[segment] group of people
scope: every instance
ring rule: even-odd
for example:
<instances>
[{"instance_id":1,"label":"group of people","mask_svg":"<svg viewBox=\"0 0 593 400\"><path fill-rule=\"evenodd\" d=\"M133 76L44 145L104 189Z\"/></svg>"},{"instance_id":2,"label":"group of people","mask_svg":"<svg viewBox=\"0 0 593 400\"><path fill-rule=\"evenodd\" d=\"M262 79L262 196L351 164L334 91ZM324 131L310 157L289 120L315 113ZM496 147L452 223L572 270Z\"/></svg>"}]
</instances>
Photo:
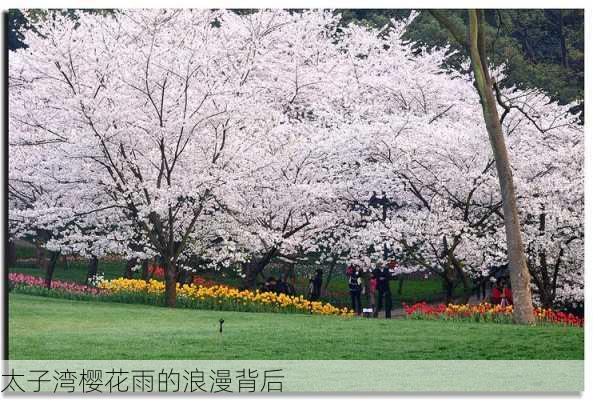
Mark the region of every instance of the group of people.
<instances>
[{"instance_id":1,"label":"group of people","mask_svg":"<svg viewBox=\"0 0 593 400\"><path fill-rule=\"evenodd\" d=\"M510 282L506 279L500 279L493 285L491 293L490 300L491 304L504 306L513 305L513 300L512 291L510 286Z\"/></svg>"},{"instance_id":2,"label":"group of people","mask_svg":"<svg viewBox=\"0 0 593 400\"><path fill-rule=\"evenodd\" d=\"M284 281L281 279L277 279L273 276L269 276L264 282L260 288L260 292L272 292L276 294L280 294L282 293L288 295L295 295L296 293L294 286L289 283Z\"/></svg>"},{"instance_id":3,"label":"group of people","mask_svg":"<svg viewBox=\"0 0 593 400\"><path fill-rule=\"evenodd\" d=\"M259 289L262 292L272 292L278 294L296 295L296 291L293 285L279 278L278 279L273 276L269 276L261 285ZM307 298L312 301L317 301L321 298L321 293L323 270L321 269L317 269L314 275L309 278L309 284Z\"/></svg>"},{"instance_id":4,"label":"group of people","mask_svg":"<svg viewBox=\"0 0 593 400\"><path fill-rule=\"evenodd\" d=\"M393 279L393 271L397 265L393 261L388 264L385 264L372 270L368 283L369 296L370 304L373 310L373 315L376 319L380 310L385 309L385 318L391 318L392 300L392 296L389 282ZM362 303L361 299L366 290L367 286L364 281L365 275L362 270L355 266L349 266L346 271L348 279L348 285L353 309L357 315L361 315L362 311Z\"/></svg>"},{"instance_id":5,"label":"group of people","mask_svg":"<svg viewBox=\"0 0 593 400\"><path fill-rule=\"evenodd\" d=\"M513 296L510 283L510 280L508 276L499 276L502 274L491 274L479 277L474 281L475 295L479 301L486 301L494 305L500 305L505 306L513 304Z\"/></svg>"},{"instance_id":6,"label":"group of people","mask_svg":"<svg viewBox=\"0 0 593 400\"><path fill-rule=\"evenodd\" d=\"M362 314L362 297L368 291L370 305L373 311L373 317L377 318L380 311L385 309L385 318L391 318L392 305L393 301L389 282L394 278L394 273L397 266L394 260L372 269L370 275L357 266L351 265L345 270L348 281L348 287L351 299L352 308L358 316ZM491 304L506 306L513 304L511 287L508 279L499 279L492 288L490 298ZM289 295L296 295L295 287L289 283L271 276L267 278L260 288L261 292L273 292L277 294L283 293ZM320 300L323 277L323 269L317 269L314 274L309 277L309 282L307 298L312 301Z\"/></svg>"}]
</instances>

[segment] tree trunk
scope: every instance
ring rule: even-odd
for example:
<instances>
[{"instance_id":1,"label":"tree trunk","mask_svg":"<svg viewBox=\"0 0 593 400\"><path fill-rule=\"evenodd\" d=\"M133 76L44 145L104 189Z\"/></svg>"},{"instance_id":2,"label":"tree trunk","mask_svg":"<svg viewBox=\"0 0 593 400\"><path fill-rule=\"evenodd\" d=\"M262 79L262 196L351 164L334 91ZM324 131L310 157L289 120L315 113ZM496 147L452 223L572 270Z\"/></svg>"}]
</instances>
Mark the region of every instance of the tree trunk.
<instances>
[{"instance_id":1,"label":"tree trunk","mask_svg":"<svg viewBox=\"0 0 593 400\"><path fill-rule=\"evenodd\" d=\"M329 270L328 275L323 285L322 295L327 296L327 292L335 267L335 262L332 262L332 263Z\"/></svg>"},{"instance_id":2,"label":"tree trunk","mask_svg":"<svg viewBox=\"0 0 593 400\"><path fill-rule=\"evenodd\" d=\"M513 289L514 317L516 322L524 324L534 324L535 320L533 313L530 283L530 275L526 263L518 215L515 190L509 158L495 99L493 92L493 83L489 75L485 53L483 17L477 10L469 10L469 38L470 56L476 84L480 97L484 118L496 164L503 205L504 218L511 284Z\"/></svg>"},{"instance_id":3,"label":"tree trunk","mask_svg":"<svg viewBox=\"0 0 593 400\"><path fill-rule=\"evenodd\" d=\"M142 279L146 281L148 281L150 277L149 270L149 260L147 259L143 259L142 262Z\"/></svg>"},{"instance_id":4,"label":"tree trunk","mask_svg":"<svg viewBox=\"0 0 593 400\"><path fill-rule=\"evenodd\" d=\"M8 268L10 268L16 266L16 260L17 262L16 255L16 246L14 241L12 240L8 240L7 249L7 260Z\"/></svg>"},{"instance_id":5,"label":"tree trunk","mask_svg":"<svg viewBox=\"0 0 593 400\"><path fill-rule=\"evenodd\" d=\"M566 38L564 30L564 19L563 10L560 8L558 17L559 19L558 27L559 31L560 42L561 64L564 68L568 68L568 61L566 43Z\"/></svg>"},{"instance_id":6,"label":"tree trunk","mask_svg":"<svg viewBox=\"0 0 593 400\"><path fill-rule=\"evenodd\" d=\"M251 289L256 289L257 285L257 276L263 273L264 267L265 269L265 265L262 261L264 260L256 261L258 260L252 260L244 265L244 271L245 275L244 282L244 287Z\"/></svg>"},{"instance_id":7,"label":"tree trunk","mask_svg":"<svg viewBox=\"0 0 593 400\"><path fill-rule=\"evenodd\" d=\"M56 265L60 255L60 252L51 252L49 264L48 262L46 270L45 284L46 288L51 289L51 285Z\"/></svg>"},{"instance_id":8,"label":"tree trunk","mask_svg":"<svg viewBox=\"0 0 593 400\"><path fill-rule=\"evenodd\" d=\"M549 292L544 291L540 291L540 296L541 306L544 308L552 308L554 304L554 300L553 299Z\"/></svg>"},{"instance_id":9,"label":"tree trunk","mask_svg":"<svg viewBox=\"0 0 593 400\"><path fill-rule=\"evenodd\" d=\"M89 261L88 265L87 278L86 283L87 281L87 285L96 274L97 276L98 268L98 259L97 257L93 255Z\"/></svg>"},{"instance_id":10,"label":"tree trunk","mask_svg":"<svg viewBox=\"0 0 593 400\"><path fill-rule=\"evenodd\" d=\"M165 261L163 266L165 270L165 302L168 307L176 307L176 296L177 280L177 276L176 265L170 261L169 257L165 257Z\"/></svg>"},{"instance_id":11,"label":"tree trunk","mask_svg":"<svg viewBox=\"0 0 593 400\"><path fill-rule=\"evenodd\" d=\"M293 264L291 264L289 268L289 279L287 280L292 286L294 288L296 284L296 278L295 269L295 265Z\"/></svg>"},{"instance_id":12,"label":"tree trunk","mask_svg":"<svg viewBox=\"0 0 593 400\"><path fill-rule=\"evenodd\" d=\"M36 265L43 270L47 270L47 264L45 254L45 250L42 246L40 241L36 240L35 245Z\"/></svg>"},{"instance_id":13,"label":"tree trunk","mask_svg":"<svg viewBox=\"0 0 593 400\"><path fill-rule=\"evenodd\" d=\"M472 67L475 79L475 85L478 91L481 102L484 118L496 164L503 206L506 237L511 283L513 287L514 317L516 322L524 324L534 324L535 320L531 295L530 276L526 263L518 216L515 191L512 177L511 168L496 102L493 92L493 82L490 77L487 64L483 13L471 8L468 12L469 20L469 29L465 30L453 20L447 17L443 10L429 10L435 19L462 45L469 50Z\"/></svg>"},{"instance_id":14,"label":"tree trunk","mask_svg":"<svg viewBox=\"0 0 593 400\"><path fill-rule=\"evenodd\" d=\"M272 247L260 260L253 259L249 262L245 264L243 270L245 275L244 282L244 286L247 288L256 289L257 277L271 261L275 255L277 251L276 247Z\"/></svg>"},{"instance_id":15,"label":"tree trunk","mask_svg":"<svg viewBox=\"0 0 593 400\"><path fill-rule=\"evenodd\" d=\"M446 297L445 304L449 304L452 302L453 298L453 293L454 287L453 283L450 279L446 278L444 280L444 284L446 293Z\"/></svg>"},{"instance_id":16,"label":"tree trunk","mask_svg":"<svg viewBox=\"0 0 593 400\"><path fill-rule=\"evenodd\" d=\"M463 304L467 304L473 292L469 282L466 274L463 269L462 265L460 261L453 257L452 263L454 267L457 274L458 279L461 283L463 287L463 293L461 297L461 301L459 301Z\"/></svg>"}]
</instances>

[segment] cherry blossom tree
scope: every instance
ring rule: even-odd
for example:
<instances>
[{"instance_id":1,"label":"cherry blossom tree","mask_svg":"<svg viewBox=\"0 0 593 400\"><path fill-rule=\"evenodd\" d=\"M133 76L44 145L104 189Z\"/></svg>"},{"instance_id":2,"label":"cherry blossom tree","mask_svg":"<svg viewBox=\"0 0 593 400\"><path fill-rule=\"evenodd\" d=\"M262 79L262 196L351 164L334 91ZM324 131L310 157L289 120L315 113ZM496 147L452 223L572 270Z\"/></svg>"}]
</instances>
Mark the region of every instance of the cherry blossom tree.
<instances>
[{"instance_id":1,"label":"cherry blossom tree","mask_svg":"<svg viewBox=\"0 0 593 400\"><path fill-rule=\"evenodd\" d=\"M517 183L519 210L525 237L527 262L533 281L533 288L537 301L545 307L572 304L583 304L584 232L584 133L577 117L569 112L571 105L560 106L539 90L510 90L499 94L499 102L503 110L503 128L508 132L511 154L520 166L513 172Z\"/></svg>"},{"instance_id":2,"label":"cherry blossom tree","mask_svg":"<svg viewBox=\"0 0 593 400\"><path fill-rule=\"evenodd\" d=\"M354 175L353 188L346 193L352 204L367 204L371 192L384 192L391 206L388 211L369 208L361 220L352 226L365 226L346 238L360 245L349 247L354 259L363 260L368 257L370 243L376 254L366 264L381 258L384 247L410 255L407 265L399 271L425 270L442 277L451 293L453 280L459 278L468 287L466 276L477 278L488 273L490 267L507 263L502 229L503 215L493 156L488 144L481 135L483 128L478 99L469 76L452 71L444 73L442 66L447 56L447 50L413 52L410 44L402 43L403 25L394 24L394 29L378 43L379 33L360 28L351 28L349 42L356 79L362 94L357 106L362 117L355 135L360 145L357 160L365 160ZM556 291L565 286L574 288L571 296L583 286L578 272L584 268L578 257L582 254L582 184L582 128L567 107L553 103L539 91L524 91L513 88L498 91L500 112L511 155L516 160L513 170L518 189L518 203L529 255L528 262L538 296L547 305ZM550 223L546 234L545 224L533 223L534 217L559 221ZM550 261L541 258L544 248L550 248ZM503 78L501 71L494 71L498 80Z\"/></svg>"},{"instance_id":3,"label":"cherry blossom tree","mask_svg":"<svg viewBox=\"0 0 593 400\"><path fill-rule=\"evenodd\" d=\"M268 167L266 146L280 120L311 118L311 109L315 110L315 124L326 123L329 105L317 84L322 74L324 82L338 63L325 65L328 55L323 48L337 52L326 30L335 29L336 19L330 12L316 11L294 14L283 11L264 11L244 16L225 11L136 10L116 13L109 17L80 14L73 20L56 14L44 21L26 39L29 47L11 57L10 85L16 89L11 99L11 118L16 126L14 136L44 142L59 138L59 144L48 153L46 159L34 158L38 171L48 166L68 178L59 179L52 196L62 211L49 225L61 223L68 230L48 245L63 251L99 253L88 248L102 246L106 250L133 258L160 257L166 272L167 304L175 304L175 285L179 264L193 254L228 260L234 256L243 257L232 245L213 245L214 241L227 237L223 228L228 217L220 205L237 203L231 192L237 188L237 183L266 178L258 172ZM49 213L49 203L37 203L32 207L35 212ZM35 224L41 224L40 218L33 218Z\"/></svg>"},{"instance_id":4,"label":"cherry blossom tree","mask_svg":"<svg viewBox=\"0 0 593 400\"><path fill-rule=\"evenodd\" d=\"M110 18L80 14L76 21L56 15L37 27L38 35L32 33L27 37L28 49L18 52L11 59L11 84L23 87L11 101L11 118L36 121L34 125L27 128L30 136L42 139L59 132L65 142L51 157L69 160L69 175L85 181L76 189L89 195L87 199L81 199L74 189L62 188L60 195L73 217L83 212L87 218L77 220L68 236L88 238L90 229L116 225L118 238L109 241L113 251L131 256L161 256L166 271L167 303L174 306L177 263L189 248L210 244L208 232L215 233L209 222L214 211L213 200L222 192L229 173L248 174L252 165L231 156L244 152L261 140L259 124L248 112L254 88L246 82L253 67L253 47L248 45L259 38L236 35L240 29L234 16L222 11L181 11L143 10L122 12Z\"/></svg>"},{"instance_id":5,"label":"cherry blossom tree","mask_svg":"<svg viewBox=\"0 0 593 400\"><path fill-rule=\"evenodd\" d=\"M157 256L165 268L167 305L174 306L177 277L197 257L215 266L243 266L249 285L273 258L297 258L314 252L323 260L357 263L369 269L389 252L405 260L398 272L426 271L442 277L450 296L456 280L469 287L471 280L506 262L504 211L492 149L484 137L484 120L471 75L443 68L450 50L416 48L402 37L414 16L379 30L353 25L338 28L339 17L328 11L291 12L278 10L239 14L222 10L121 10L109 16L78 15L75 20L57 15L40 22L36 32L26 38L29 47L11 54L9 76L10 165L9 178L11 228L17 236L42 231L50 233L44 245L53 252L82 254L92 259L111 253L125 256L131 265ZM566 107L557 106L539 91L497 88L497 107L513 164L518 207L536 299L543 304L582 299L583 241L583 131Z\"/></svg>"}]
</instances>

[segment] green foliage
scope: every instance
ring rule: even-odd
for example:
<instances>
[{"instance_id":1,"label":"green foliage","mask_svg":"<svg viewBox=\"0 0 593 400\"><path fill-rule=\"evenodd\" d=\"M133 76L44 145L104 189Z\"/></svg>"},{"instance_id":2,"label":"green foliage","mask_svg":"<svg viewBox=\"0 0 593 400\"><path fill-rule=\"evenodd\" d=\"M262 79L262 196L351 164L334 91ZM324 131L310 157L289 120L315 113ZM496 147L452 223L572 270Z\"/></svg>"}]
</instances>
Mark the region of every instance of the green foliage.
<instances>
[{"instance_id":1,"label":"green foliage","mask_svg":"<svg viewBox=\"0 0 593 400\"><path fill-rule=\"evenodd\" d=\"M31 259L35 257L36 255L36 251L34 246L30 245L21 245L17 243L15 246L16 254L17 259Z\"/></svg>"}]
</instances>

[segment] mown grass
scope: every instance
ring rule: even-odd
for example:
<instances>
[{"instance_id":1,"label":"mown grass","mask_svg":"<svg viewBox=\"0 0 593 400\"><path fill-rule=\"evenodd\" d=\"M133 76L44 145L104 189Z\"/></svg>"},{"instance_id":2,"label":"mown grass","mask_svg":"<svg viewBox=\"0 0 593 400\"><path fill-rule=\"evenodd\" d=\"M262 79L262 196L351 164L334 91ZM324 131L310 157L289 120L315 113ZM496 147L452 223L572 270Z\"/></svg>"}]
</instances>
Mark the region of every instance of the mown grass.
<instances>
[{"instance_id":1,"label":"mown grass","mask_svg":"<svg viewBox=\"0 0 593 400\"><path fill-rule=\"evenodd\" d=\"M439 321L351 319L337 317L285 314L272 314L174 309L139 305L74 301L15 294L9 294L9 355L11 359L443 359L584 359L584 329L559 326L526 326L466 322L462 323ZM221 317L225 320L223 336L218 333L218 321Z\"/></svg>"}]
</instances>

